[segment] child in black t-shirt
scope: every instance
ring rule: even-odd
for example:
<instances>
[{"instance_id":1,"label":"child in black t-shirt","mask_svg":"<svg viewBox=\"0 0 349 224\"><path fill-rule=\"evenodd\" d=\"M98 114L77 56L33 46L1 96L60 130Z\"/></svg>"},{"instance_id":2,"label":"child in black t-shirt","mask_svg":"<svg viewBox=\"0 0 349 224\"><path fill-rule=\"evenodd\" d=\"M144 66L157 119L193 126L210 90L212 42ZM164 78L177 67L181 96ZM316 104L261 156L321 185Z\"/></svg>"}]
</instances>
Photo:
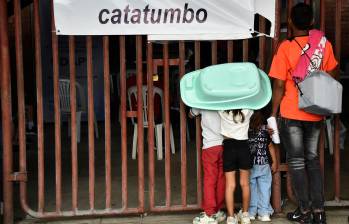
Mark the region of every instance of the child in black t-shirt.
<instances>
[{"instance_id":1,"label":"child in black t-shirt","mask_svg":"<svg viewBox=\"0 0 349 224\"><path fill-rule=\"evenodd\" d=\"M250 202L249 212L251 220L254 220L257 216L260 221L271 221L270 217L273 213L273 210L270 204L271 189L272 179L272 172L276 172L277 166L275 151L273 143L271 142L270 133L266 124L266 117L260 110L255 112L251 118L249 132L249 137L248 142L251 155L253 159L253 168L251 169L250 180L251 197Z\"/></svg>"}]
</instances>

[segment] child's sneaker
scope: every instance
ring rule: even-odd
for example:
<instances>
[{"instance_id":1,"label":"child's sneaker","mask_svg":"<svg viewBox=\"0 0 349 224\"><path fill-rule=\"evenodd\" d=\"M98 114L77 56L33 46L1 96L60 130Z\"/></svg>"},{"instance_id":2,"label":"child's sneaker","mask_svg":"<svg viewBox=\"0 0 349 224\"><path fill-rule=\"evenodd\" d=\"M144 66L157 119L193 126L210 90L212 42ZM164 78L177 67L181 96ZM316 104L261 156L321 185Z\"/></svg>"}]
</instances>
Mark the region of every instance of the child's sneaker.
<instances>
[{"instance_id":1,"label":"child's sneaker","mask_svg":"<svg viewBox=\"0 0 349 224\"><path fill-rule=\"evenodd\" d=\"M264 222L270 222L271 221L270 216L271 215L265 215L261 216L258 216L258 220Z\"/></svg>"},{"instance_id":2,"label":"child's sneaker","mask_svg":"<svg viewBox=\"0 0 349 224\"><path fill-rule=\"evenodd\" d=\"M205 212L203 212L198 216L193 219L193 224L218 224L218 223L214 217L212 216L207 216Z\"/></svg>"},{"instance_id":3,"label":"child's sneaker","mask_svg":"<svg viewBox=\"0 0 349 224\"><path fill-rule=\"evenodd\" d=\"M226 224L238 224L238 217L237 219L236 215L232 216L228 216L227 219Z\"/></svg>"},{"instance_id":4,"label":"child's sneaker","mask_svg":"<svg viewBox=\"0 0 349 224\"><path fill-rule=\"evenodd\" d=\"M218 212L213 215L213 216L218 223L222 222L226 220L226 215L224 211L220 210Z\"/></svg>"},{"instance_id":5,"label":"child's sneaker","mask_svg":"<svg viewBox=\"0 0 349 224\"><path fill-rule=\"evenodd\" d=\"M251 223L249 213L247 212L242 212L242 210L240 210L238 216L238 218L240 222L240 224L249 224Z\"/></svg>"}]
</instances>

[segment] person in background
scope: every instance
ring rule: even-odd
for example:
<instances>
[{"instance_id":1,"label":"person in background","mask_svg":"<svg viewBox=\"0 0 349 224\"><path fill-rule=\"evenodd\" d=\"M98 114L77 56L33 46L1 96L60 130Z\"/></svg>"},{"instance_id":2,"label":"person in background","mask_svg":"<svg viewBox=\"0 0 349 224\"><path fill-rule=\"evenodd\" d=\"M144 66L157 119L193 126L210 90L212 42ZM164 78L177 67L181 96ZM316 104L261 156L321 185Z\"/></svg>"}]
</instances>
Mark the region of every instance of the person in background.
<instances>
[{"instance_id":1,"label":"person in background","mask_svg":"<svg viewBox=\"0 0 349 224\"><path fill-rule=\"evenodd\" d=\"M220 210L224 204L225 194L225 179L223 169L223 145L222 147L223 137L220 133L220 118L218 112L216 111L203 110L192 108L189 113L189 117L192 118L201 115L201 122L203 142L202 161L203 171L204 175L203 182L204 187L203 192L203 202L202 207L204 211L198 216L193 219L193 224L216 224L225 220L226 216L224 212Z\"/></svg>"},{"instance_id":2,"label":"person in background","mask_svg":"<svg viewBox=\"0 0 349 224\"><path fill-rule=\"evenodd\" d=\"M224 137L223 146L223 169L225 173L226 181L226 192L225 196L228 216L227 220L227 224L236 224L239 222L242 224L250 224L250 217L248 211L250 200L249 172L252 167L252 162L248 144L248 132L250 119L253 113L253 110L245 109L237 109L235 110L219 111L221 118L221 133ZM240 185L242 189L242 211L241 209L237 216L234 211L234 196L236 185L236 173L238 170L240 174Z\"/></svg>"},{"instance_id":3,"label":"person in background","mask_svg":"<svg viewBox=\"0 0 349 224\"><path fill-rule=\"evenodd\" d=\"M252 156L253 166L250 173L250 182L251 196L249 210L250 219L254 221L257 214L258 216L258 220L265 222L271 221L270 217L274 212L271 206L270 201L271 196L272 174L277 171L277 166L275 149L270 137L270 132L266 124L266 114L261 110L257 110L251 118L249 132L249 140L248 138L249 148Z\"/></svg>"},{"instance_id":4,"label":"person in background","mask_svg":"<svg viewBox=\"0 0 349 224\"><path fill-rule=\"evenodd\" d=\"M326 219L324 205L323 182L320 167L318 152L318 144L321 126L323 122L324 117L319 115L308 113L298 108L298 93L293 76L293 72L298 64L300 58L312 49L318 47L308 44L313 39L312 33L321 31L311 30L314 21L312 7L304 3L299 3L292 8L288 21L292 31L293 37L282 42L273 58L272 64L270 69L269 76L274 79L271 116L276 117L280 108L281 119L279 128L282 142L286 146L288 166L292 181L293 189L298 202L298 208L293 212L287 213L287 218L291 221L296 221L300 223L307 223L326 224ZM313 55L308 55L312 65L311 69L318 69L326 71L333 76L336 76L336 72L337 62L334 56L332 46L330 42L326 40L324 51L313 60ZM306 76L306 72L300 75ZM307 72L309 67L305 68Z\"/></svg>"}]
</instances>

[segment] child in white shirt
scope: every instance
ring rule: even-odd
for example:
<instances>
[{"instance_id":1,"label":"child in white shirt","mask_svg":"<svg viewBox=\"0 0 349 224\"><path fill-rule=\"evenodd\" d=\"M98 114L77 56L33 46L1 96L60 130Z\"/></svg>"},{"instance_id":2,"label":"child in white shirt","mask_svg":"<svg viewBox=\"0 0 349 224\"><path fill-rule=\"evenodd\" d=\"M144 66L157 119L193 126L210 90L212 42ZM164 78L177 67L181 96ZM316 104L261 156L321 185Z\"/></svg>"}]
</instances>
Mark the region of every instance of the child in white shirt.
<instances>
[{"instance_id":1,"label":"child in white shirt","mask_svg":"<svg viewBox=\"0 0 349 224\"><path fill-rule=\"evenodd\" d=\"M239 220L241 224L250 224L250 218L248 212L250 200L249 172L252 167L252 162L248 144L248 132L250 119L253 113L253 110L245 109L238 109L236 110L220 111L219 114L221 118L221 132L224 137L223 146L223 169L225 173L226 181L226 203L228 216L227 220L227 224L237 224ZM236 171L240 171L240 185L242 189L242 208L237 217L234 212L234 195L236 184Z\"/></svg>"}]
</instances>

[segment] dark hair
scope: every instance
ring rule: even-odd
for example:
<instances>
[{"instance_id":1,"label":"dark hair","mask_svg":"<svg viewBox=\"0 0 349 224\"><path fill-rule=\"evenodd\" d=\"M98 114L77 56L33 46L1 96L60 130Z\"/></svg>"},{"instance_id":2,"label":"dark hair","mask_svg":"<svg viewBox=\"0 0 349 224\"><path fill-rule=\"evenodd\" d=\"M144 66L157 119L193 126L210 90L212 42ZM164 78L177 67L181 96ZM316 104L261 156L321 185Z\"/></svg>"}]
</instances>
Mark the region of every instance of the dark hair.
<instances>
[{"instance_id":1,"label":"dark hair","mask_svg":"<svg viewBox=\"0 0 349 224\"><path fill-rule=\"evenodd\" d=\"M256 130L261 128L262 125L266 125L267 123L267 117L270 113L270 107L268 104L267 106L259 110L254 111L254 113L251 117L250 122L250 126L249 124L250 129Z\"/></svg>"},{"instance_id":2,"label":"dark hair","mask_svg":"<svg viewBox=\"0 0 349 224\"><path fill-rule=\"evenodd\" d=\"M235 109L233 110L226 110L225 112L229 113L232 112L233 114L233 119L235 123L238 123L237 119L236 121L236 116L240 115L241 117L241 123L243 123L245 119L245 118L244 114L243 114L241 109Z\"/></svg>"},{"instance_id":3,"label":"dark hair","mask_svg":"<svg viewBox=\"0 0 349 224\"><path fill-rule=\"evenodd\" d=\"M292 22L297 29L302 30L310 30L312 26L313 18L313 11L311 6L307 4L303 3L297 3L291 10L291 14L290 19L291 17Z\"/></svg>"},{"instance_id":4,"label":"dark hair","mask_svg":"<svg viewBox=\"0 0 349 224\"><path fill-rule=\"evenodd\" d=\"M249 124L250 129L256 130L261 128L261 126L265 124L266 118L264 114L259 110L258 110L256 111L255 111L253 115L251 117L250 122L250 126Z\"/></svg>"}]
</instances>

